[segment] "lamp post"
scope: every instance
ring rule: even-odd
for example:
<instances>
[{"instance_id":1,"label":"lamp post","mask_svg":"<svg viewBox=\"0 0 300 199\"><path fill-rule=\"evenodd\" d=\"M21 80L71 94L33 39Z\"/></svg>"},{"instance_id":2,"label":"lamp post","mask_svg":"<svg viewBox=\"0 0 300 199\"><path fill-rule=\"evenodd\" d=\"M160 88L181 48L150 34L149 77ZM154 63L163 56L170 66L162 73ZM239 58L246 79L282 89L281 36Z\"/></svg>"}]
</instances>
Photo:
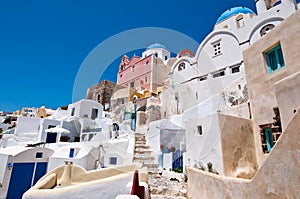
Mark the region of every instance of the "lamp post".
<instances>
[{"instance_id":1,"label":"lamp post","mask_svg":"<svg viewBox=\"0 0 300 199\"><path fill-rule=\"evenodd\" d=\"M131 126L133 131L136 131L136 115L137 117L136 110L136 97L133 98L134 111L132 117L132 125Z\"/></svg>"}]
</instances>

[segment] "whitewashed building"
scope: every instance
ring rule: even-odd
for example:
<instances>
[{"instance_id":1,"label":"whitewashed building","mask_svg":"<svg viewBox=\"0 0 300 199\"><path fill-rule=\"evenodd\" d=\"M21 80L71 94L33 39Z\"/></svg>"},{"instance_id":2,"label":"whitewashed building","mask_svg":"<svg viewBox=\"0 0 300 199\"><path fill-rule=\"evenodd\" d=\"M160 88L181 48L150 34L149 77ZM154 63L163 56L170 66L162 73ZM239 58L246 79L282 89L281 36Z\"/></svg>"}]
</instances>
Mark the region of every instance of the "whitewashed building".
<instances>
[{"instance_id":1,"label":"whitewashed building","mask_svg":"<svg viewBox=\"0 0 300 199\"><path fill-rule=\"evenodd\" d=\"M172 67L170 78L170 86L161 94L165 97L164 92L168 93L170 100L162 100L162 107L173 105L172 110L178 114L182 114L184 119L183 123L186 130L186 144L187 148L186 161L191 167L196 162L202 162L205 166L208 162L212 162L216 169L220 174L224 174L222 151L222 144L220 140L220 135L222 131L222 126L220 123L218 113L247 118L251 117L250 108L248 104L247 83L245 77L245 73L243 55L243 51L270 31L297 10L297 4L292 0L273 1L255 0L257 13L245 7L237 7L229 9L222 14L217 20L213 30L201 43L194 57L182 57L177 60ZM164 113L164 115L172 115L169 113Z\"/></svg>"},{"instance_id":2,"label":"whitewashed building","mask_svg":"<svg viewBox=\"0 0 300 199\"><path fill-rule=\"evenodd\" d=\"M36 183L47 171L49 157L53 154L53 150L43 147L39 147L35 148L29 147L16 146L14 147L0 148L0 185L0 198L22 198L23 193Z\"/></svg>"}]
</instances>

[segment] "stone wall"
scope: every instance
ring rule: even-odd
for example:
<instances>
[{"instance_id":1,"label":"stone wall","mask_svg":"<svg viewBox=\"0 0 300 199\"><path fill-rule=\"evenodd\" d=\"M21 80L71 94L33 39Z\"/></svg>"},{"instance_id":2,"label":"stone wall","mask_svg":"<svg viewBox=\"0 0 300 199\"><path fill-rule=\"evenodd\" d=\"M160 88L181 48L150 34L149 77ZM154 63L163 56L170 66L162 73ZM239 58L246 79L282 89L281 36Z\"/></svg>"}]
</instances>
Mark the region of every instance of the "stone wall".
<instances>
[{"instance_id":1,"label":"stone wall","mask_svg":"<svg viewBox=\"0 0 300 199\"><path fill-rule=\"evenodd\" d=\"M107 80L105 80L91 87L87 90L87 94L86 99L89 99L97 101L104 106L106 105L104 104L110 104L110 100L114 92L120 89L124 88L125 87L116 84Z\"/></svg>"},{"instance_id":2,"label":"stone wall","mask_svg":"<svg viewBox=\"0 0 300 199\"><path fill-rule=\"evenodd\" d=\"M224 174L226 176L246 178L252 178L254 175L258 167L256 158L255 147L253 132L252 122L251 120L219 114L219 129L221 129L221 134L223 158Z\"/></svg>"},{"instance_id":3,"label":"stone wall","mask_svg":"<svg viewBox=\"0 0 300 199\"><path fill-rule=\"evenodd\" d=\"M299 10L273 29L267 34L244 51L245 70L246 74L249 93L249 98L251 106L252 117L254 122L255 138L257 153L259 164L263 162L265 157L261 149L261 138L259 125L273 123L273 117L275 116L273 108L279 107L280 115L282 115L281 121L283 129L286 127L290 119L293 114L293 110L300 105L299 98L300 100L300 93L294 90L291 92L290 87L296 88L300 85L295 80L293 85L290 85L291 81L282 81L285 79L299 72L300 64L300 53L299 49L300 43L300 12ZM270 74L268 71L268 67L266 61L266 52L279 44L281 45L284 62L284 66ZM294 101L291 102L287 96L278 103L279 91L284 91L284 95L290 92L289 96L293 96ZM280 87L276 94L276 86L280 86ZM280 85L276 84L280 81Z\"/></svg>"}]
</instances>

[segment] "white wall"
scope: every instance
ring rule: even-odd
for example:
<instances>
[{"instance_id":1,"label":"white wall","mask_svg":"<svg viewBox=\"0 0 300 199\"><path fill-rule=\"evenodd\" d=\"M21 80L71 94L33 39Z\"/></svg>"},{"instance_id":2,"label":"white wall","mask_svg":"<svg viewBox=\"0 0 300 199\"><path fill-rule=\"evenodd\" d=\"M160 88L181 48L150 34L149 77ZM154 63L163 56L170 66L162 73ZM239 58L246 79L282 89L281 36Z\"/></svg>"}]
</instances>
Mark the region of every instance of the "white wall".
<instances>
[{"instance_id":1,"label":"white wall","mask_svg":"<svg viewBox=\"0 0 300 199\"><path fill-rule=\"evenodd\" d=\"M17 122L17 126L15 132L15 134L19 137L23 137L21 138L25 141L37 142L38 141L39 133L40 128L41 128L40 124L41 118L27 117L19 116Z\"/></svg>"},{"instance_id":2,"label":"white wall","mask_svg":"<svg viewBox=\"0 0 300 199\"><path fill-rule=\"evenodd\" d=\"M127 193L126 184L127 186L128 182L132 181L132 174L125 174L121 176L109 181L103 181L91 183L87 186L86 184L78 185L72 185L76 187L71 188L67 191L59 191L59 189L57 189L56 193L55 191L47 192L46 193L39 190L39 192L31 195L28 193L24 195L24 199L38 199L42 197L42 198L46 199L65 198L70 198L70 196L75 199L80 199L84 198L91 199L97 198L108 199L112 199L116 198L119 194L122 194Z\"/></svg>"},{"instance_id":3,"label":"white wall","mask_svg":"<svg viewBox=\"0 0 300 199\"><path fill-rule=\"evenodd\" d=\"M132 145L129 145L129 140L125 138L121 138L116 140L111 140L103 143L104 151L101 155L102 156L101 159L102 160L104 161L104 166L107 167L119 165L129 164L132 163L133 158L133 154L131 153L130 152L129 147L132 147ZM117 157L117 163L116 165L110 164L110 157Z\"/></svg>"},{"instance_id":4,"label":"white wall","mask_svg":"<svg viewBox=\"0 0 300 199\"><path fill-rule=\"evenodd\" d=\"M3 132L7 130L10 125L3 123L0 122L0 128L4 129L3 130Z\"/></svg>"},{"instance_id":5,"label":"white wall","mask_svg":"<svg viewBox=\"0 0 300 199\"><path fill-rule=\"evenodd\" d=\"M155 53L157 53L159 58L162 58L160 59L165 60L165 56L167 56L169 60L170 56L170 52L162 48L153 48L149 49L143 52L142 55L143 58L152 54L153 54L153 57Z\"/></svg>"},{"instance_id":6,"label":"white wall","mask_svg":"<svg viewBox=\"0 0 300 199\"><path fill-rule=\"evenodd\" d=\"M184 113L186 132L186 148L187 150L185 158L186 158L185 162L190 166L194 166L195 162L201 162L205 167L209 161L212 163L214 168L222 175L223 173L223 163L221 143L220 131L218 123L218 115L216 114L200 118L197 114L191 114L191 112ZM198 134L197 126L202 125L202 135Z\"/></svg>"},{"instance_id":7,"label":"white wall","mask_svg":"<svg viewBox=\"0 0 300 199\"><path fill-rule=\"evenodd\" d=\"M160 152L160 129L158 128L160 125L162 121L161 120L159 121L155 121L150 123L149 126L149 130L147 132L146 137L147 142L148 140L148 145L150 146L154 153Z\"/></svg>"},{"instance_id":8,"label":"white wall","mask_svg":"<svg viewBox=\"0 0 300 199\"><path fill-rule=\"evenodd\" d=\"M68 118L70 119L76 117L84 118L86 117L90 119L91 119L92 111L93 107L94 108L98 109L98 114L97 118L100 118L102 115L103 110L103 106L99 103L95 101L91 100L81 100L79 101L69 105L68 108ZM72 110L74 107L75 109L75 111L73 116L71 116Z\"/></svg>"},{"instance_id":9,"label":"white wall","mask_svg":"<svg viewBox=\"0 0 300 199\"><path fill-rule=\"evenodd\" d=\"M69 146L61 147L49 158L49 162L47 170L48 172L54 169L59 166L65 165L65 161L68 161L73 162L74 165L78 165L86 169L86 170L90 170L95 169L95 164L97 159L99 159L100 154L99 156L100 149L98 148L94 148L94 149L89 146L83 145L81 146L71 145ZM72 158L69 157L71 147L72 148L74 148L74 157Z\"/></svg>"}]
</instances>

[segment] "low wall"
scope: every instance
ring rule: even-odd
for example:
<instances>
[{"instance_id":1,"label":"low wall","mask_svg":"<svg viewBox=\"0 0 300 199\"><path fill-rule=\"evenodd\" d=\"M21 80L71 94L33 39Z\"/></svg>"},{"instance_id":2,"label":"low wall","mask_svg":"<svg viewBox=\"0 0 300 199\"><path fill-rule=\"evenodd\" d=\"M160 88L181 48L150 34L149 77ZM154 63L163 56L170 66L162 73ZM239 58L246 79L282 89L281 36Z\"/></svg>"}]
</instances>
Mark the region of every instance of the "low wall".
<instances>
[{"instance_id":1,"label":"low wall","mask_svg":"<svg viewBox=\"0 0 300 199\"><path fill-rule=\"evenodd\" d=\"M82 168L78 166L69 165L65 165L57 168L47 174L38 181L35 186L28 190L23 196L24 199L53 198L98 198L109 199L117 197L117 195L127 193L126 185L133 179L133 174L135 169L136 169L135 165L119 166L117 167L90 171L86 171ZM144 174L140 174L140 182L147 179ZM56 188L55 188L58 184L62 185Z\"/></svg>"},{"instance_id":2,"label":"low wall","mask_svg":"<svg viewBox=\"0 0 300 199\"><path fill-rule=\"evenodd\" d=\"M243 198L247 199L260 198L281 198L279 199L288 198L299 198L300 192L300 149L299 140L300 109L296 113L286 129L282 134L278 141L252 180L224 177L201 171L193 168L189 168L188 181L188 198L193 199L217 199L224 198L228 199Z\"/></svg>"}]
</instances>

